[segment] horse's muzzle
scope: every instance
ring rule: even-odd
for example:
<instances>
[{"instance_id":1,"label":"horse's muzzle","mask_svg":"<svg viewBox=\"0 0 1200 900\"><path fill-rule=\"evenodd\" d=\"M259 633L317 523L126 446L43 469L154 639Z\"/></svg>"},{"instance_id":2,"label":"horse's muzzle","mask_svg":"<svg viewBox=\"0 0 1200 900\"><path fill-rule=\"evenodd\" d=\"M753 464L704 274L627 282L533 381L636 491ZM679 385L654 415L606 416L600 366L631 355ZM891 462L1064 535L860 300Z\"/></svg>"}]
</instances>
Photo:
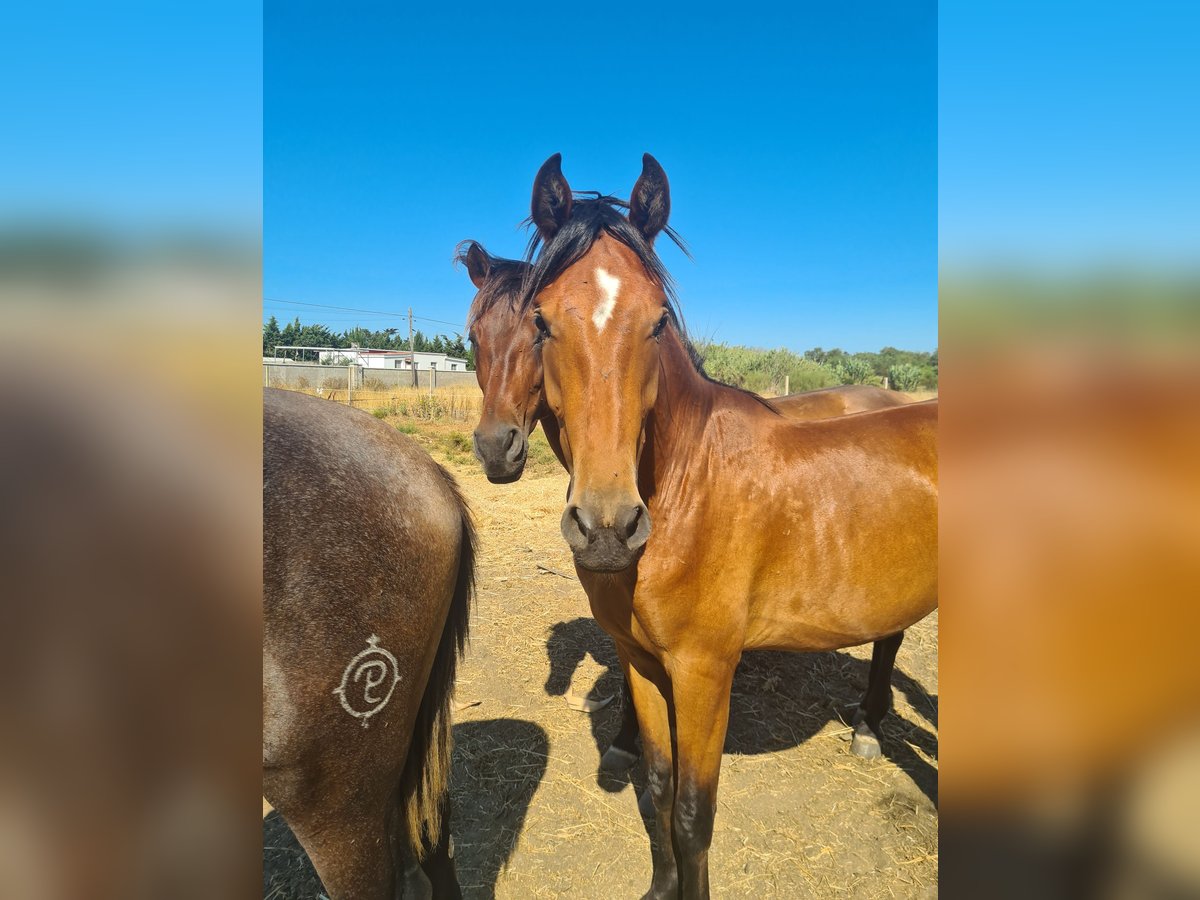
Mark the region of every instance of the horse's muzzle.
<instances>
[{"instance_id":1,"label":"horse's muzzle","mask_svg":"<svg viewBox=\"0 0 1200 900\"><path fill-rule=\"evenodd\" d=\"M562 534L573 551L576 563L583 568L594 571L607 572L621 571L633 564L651 532L650 516L644 504L639 502L635 505L625 505L609 516L597 515L584 506L569 503L560 522Z\"/></svg>"},{"instance_id":2,"label":"horse's muzzle","mask_svg":"<svg viewBox=\"0 0 1200 900\"><path fill-rule=\"evenodd\" d=\"M524 434L519 428L512 426L503 426L487 431L475 430L473 439L475 455L480 460L486 476L492 483L510 483L520 478L527 459L527 440Z\"/></svg>"}]
</instances>

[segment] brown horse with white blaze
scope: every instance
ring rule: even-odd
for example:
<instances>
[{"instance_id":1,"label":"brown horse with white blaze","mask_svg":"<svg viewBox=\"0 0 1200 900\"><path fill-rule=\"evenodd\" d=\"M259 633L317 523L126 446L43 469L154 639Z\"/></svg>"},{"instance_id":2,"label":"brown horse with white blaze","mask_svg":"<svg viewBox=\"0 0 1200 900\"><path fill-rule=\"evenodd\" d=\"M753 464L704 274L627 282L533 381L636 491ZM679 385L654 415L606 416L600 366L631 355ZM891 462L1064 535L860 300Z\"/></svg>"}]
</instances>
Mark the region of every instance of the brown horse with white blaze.
<instances>
[{"instance_id":1,"label":"brown horse with white blaze","mask_svg":"<svg viewBox=\"0 0 1200 900\"><path fill-rule=\"evenodd\" d=\"M531 312L517 306L529 262L493 256L475 240L460 243L455 260L464 265L477 291L467 316L468 336L475 353L477 379L483 394L481 419L474 433L475 452L488 478L495 483L511 483L521 477L527 454L527 440L539 422L555 455L566 468L557 421L546 404L537 332ZM869 385L850 385L815 390L773 399L769 402L788 419L807 420L903 405L909 401L904 395ZM866 722L866 712L872 698L883 697L890 708L890 682L893 663L903 635L898 634L876 644L867 691L853 719L852 753L871 759L882 753L878 736ZM627 684L623 684L621 727L601 759L601 769L612 772L627 770L638 758L638 726Z\"/></svg>"},{"instance_id":2,"label":"brown horse with white blaze","mask_svg":"<svg viewBox=\"0 0 1200 900\"><path fill-rule=\"evenodd\" d=\"M658 828L649 898L709 896L707 863L734 670L745 648L826 651L893 637L937 607L937 401L808 422L789 421L759 397L709 381L695 361L673 304L671 279L651 246L670 215L669 187L663 168L647 154L625 216L605 202L574 200L555 155L535 178L531 215L544 245L527 277L523 304L534 311L547 402L560 427L562 448L573 478L561 526L598 623L614 638L635 699ZM886 709L886 695L867 700L866 721L876 723Z\"/></svg>"},{"instance_id":3,"label":"brown horse with white blaze","mask_svg":"<svg viewBox=\"0 0 1200 900\"><path fill-rule=\"evenodd\" d=\"M399 897L461 897L451 854L447 784L451 747L451 705L457 661L466 638L474 578L474 528L453 479L412 441L365 413L299 393L264 390L264 497L263 794L296 833L333 900L395 900Z\"/></svg>"}]
</instances>

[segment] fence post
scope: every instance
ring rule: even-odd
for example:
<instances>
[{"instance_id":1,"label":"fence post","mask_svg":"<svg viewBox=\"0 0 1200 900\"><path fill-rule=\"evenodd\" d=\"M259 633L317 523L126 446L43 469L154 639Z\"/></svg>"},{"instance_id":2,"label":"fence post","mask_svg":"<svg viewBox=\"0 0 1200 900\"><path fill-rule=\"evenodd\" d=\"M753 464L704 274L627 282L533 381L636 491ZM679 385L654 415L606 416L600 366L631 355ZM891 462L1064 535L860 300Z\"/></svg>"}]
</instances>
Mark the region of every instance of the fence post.
<instances>
[{"instance_id":1,"label":"fence post","mask_svg":"<svg viewBox=\"0 0 1200 900\"><path fill-rule=\"evenodd\" d=\"M347 368L348 375L347 386L347 404L352 407L352 397L354 374L354 367L351 363Z\"/></svg>"},{"instance_id":2,"label":"fence post","mask_svg":"<svg viewBox=\"0 0 1200 900\"><path fill-rule=\"evenodd\" d=\"M790 393L790 374L785 374L785 378L783 395L787 397Z\"/></svg>"}]
</instances>

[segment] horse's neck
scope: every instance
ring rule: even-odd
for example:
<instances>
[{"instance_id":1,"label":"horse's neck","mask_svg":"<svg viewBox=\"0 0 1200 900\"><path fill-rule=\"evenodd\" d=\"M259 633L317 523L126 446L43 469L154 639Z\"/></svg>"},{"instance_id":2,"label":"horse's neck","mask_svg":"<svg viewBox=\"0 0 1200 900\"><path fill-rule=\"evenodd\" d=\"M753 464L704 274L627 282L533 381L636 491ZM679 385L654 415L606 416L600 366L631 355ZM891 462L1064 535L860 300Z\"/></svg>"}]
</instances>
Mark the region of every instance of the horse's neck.
<instances>
[{"instance_id":1,"label":"horse's neck","mask_svg":"<svg viewBox=\"0 0 1200 900\"><path fill-rule=\"evenodd\" d=\"M664 341L659 389L653 412L653 426L648 430L639 479L643 497L651 497L664 490L669 495L673 487L682 484L684 472L708 461L722 460L728 455L728 447L722 445L721 428L714 427L711 420L714 414L721 414L725 420L743 423L738 427L752 428L759 417L777 418L778 414L772 411L756 398L739 389L710 381L697 370L679 336L673 335L670 341Z\"/></svg>"},{"instance_id":2,"label":"horse's neck","mask_svg":"<svg viewBox=\"0 0 1200 900\"><path fill-rule=\"evenodd\" d=\"M562 447L560 429L556 418L547 408L539 413L538 418L542 426L543 432L552 450L564 469L570 472Z\"/></svg>"},{"instance_id":3,"label":"horse's neck","mask_svg":"<svg viewBox=\"0 0 1200 900\"><path fill-rule=\"evenodd\" d=\"M651 426L647 431L643 459L647 461L642 468L643 489L653 493L660 487L671 484L679 470L703 446L708 419L721 400L720 387L709 381L698 372L680 338L673 334L662 342L660 376L656 402L653 408Z\"/></svg>"}]
</instances>

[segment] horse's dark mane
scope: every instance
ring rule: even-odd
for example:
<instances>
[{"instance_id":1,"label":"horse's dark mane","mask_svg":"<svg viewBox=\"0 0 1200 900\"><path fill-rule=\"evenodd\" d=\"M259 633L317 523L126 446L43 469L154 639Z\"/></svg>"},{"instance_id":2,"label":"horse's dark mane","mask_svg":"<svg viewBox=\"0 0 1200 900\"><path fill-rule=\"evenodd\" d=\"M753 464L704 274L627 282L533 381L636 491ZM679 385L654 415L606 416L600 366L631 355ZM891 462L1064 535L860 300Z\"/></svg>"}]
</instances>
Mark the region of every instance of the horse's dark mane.
<instances>
[{"instance_id":1,"label":"horse's dark mane","mask_svg":"<svg viewBox=\"0 0 1200 900\"><path fill-rule=\"evenodd\" d=\"M559 277L563 272L586 254L601 235L609 235L632 250L653 280L661 286L667 297L668 309L673 318L679 319L673 280L650 244L622 211L628 208L628 203L619 198L594 192L584 192L575 196L568 219L549 242L544 242L540 233L535 229L528 244L526 260L532 264L525 277L520 305L527 309L539 291ZM672 229L667 229L667 234L686 253L686 246Z\"/></svg>"},{"instance_id":2,"label":"horse's dark mane","mask_svg":"<svg viewBox=\"0 0 1200 900\"><path fill-rule=\"evenodd\" d=\"M455 265L466 266L468 253L475 247L487 256L489 263L489 272L484 285L478 292L468 312L467 320L468 326L499 302L506 301L511 309L516 309L525 275L529 267L529 263L523 260L508 259L491 255L481 244L473 240L464 240L457 245L454 260Z\"/></svg>"},{"instance_id":3,"label":"horse's dark mane","mask_svg":"<svg viewBox=\"0 0 1200 900\"><path fill-rule=\"evenodd\" d=\"M773 412L779 413L767 400L752 392L716 381L705 372L702 360L687 331L678 309L678 301L673 280L651 245L621 210L629 209L626 201L596 192L575 192L569 218L549 242L544 242L536 228L530 239L526 255L528 266L520 290L519 309L528 309L541 289L555 280L568 268L584 256L601 235L609 235L632 250L653 280L661 286L666 296L666 309L672 326L677 332L694 368L706 381L746 393ZM690 259L690 254L683 239L669 225L663 231Z\"/></svg>"}]
</instances>

